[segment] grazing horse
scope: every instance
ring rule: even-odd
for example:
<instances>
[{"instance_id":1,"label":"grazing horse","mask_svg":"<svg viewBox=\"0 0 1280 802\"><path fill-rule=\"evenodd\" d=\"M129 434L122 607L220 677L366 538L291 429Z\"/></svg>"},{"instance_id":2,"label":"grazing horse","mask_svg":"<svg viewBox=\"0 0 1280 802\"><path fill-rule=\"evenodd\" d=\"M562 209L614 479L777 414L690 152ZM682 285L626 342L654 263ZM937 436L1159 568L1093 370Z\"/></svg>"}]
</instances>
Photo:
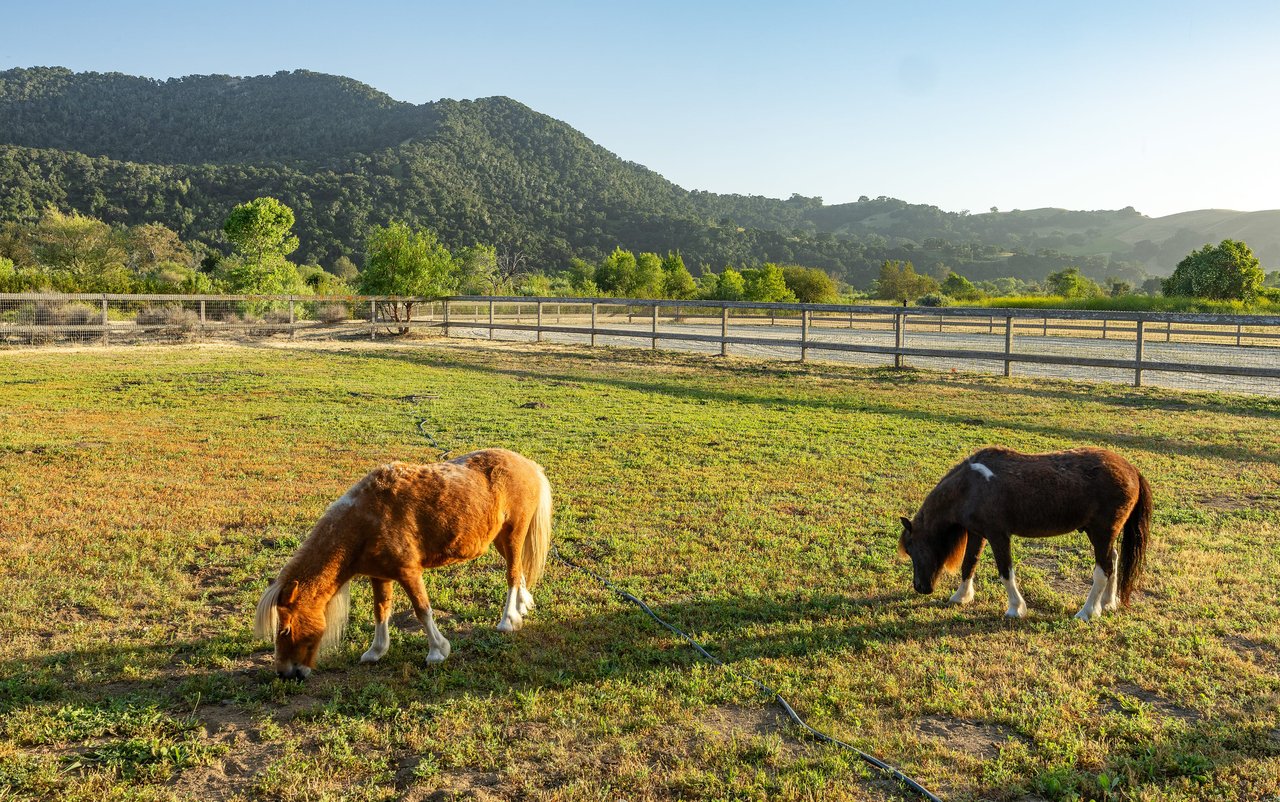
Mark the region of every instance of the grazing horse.
<instances>
[{"instance_id":1,"label":"grazing horse","mask_svg":"<svg viewBox=\"0 0 1280 802\"><path fill-rule=\"evenodd\" d=\"M350 579L367 576L372 584L376 630L371 648L362 655L362 662L377 662L388 650L393 581L405 590L431 644L427 663L442 662L450 653L450 644L437 628L422 577L424 570L470 560L482 555L493 542L506 562L508 591L499 631L516 631L534 605L530 592L542 574L550 542L552 492L541 466L512 451L492 449L469 453L448 462L420 465L393 463L374 469L328 508L304 542L261 597L256 610L255 635L275 641L275 669L281 678L305 679L313 669L319 650L338 644L348 616Z\"/></svg>"},{"instance_id":2,"label":"grazing horse","mask_svg":"<svg viewBox=\"0 0 1280 802\"><path fill-rule=\"evenodd\" d=\"M952 468L928 495L912 521L903 517L899 551L912 559L914 590L929 595L942 571L960 570L962 582L949 602L964 605L974 598L974 572L984 540L989 542L1010 603L1005 616L1021 618L1026 614L1026 604L1017 587L1010 551L1010 536L1049 537L1083 529L1092 543L1095 559L1092 590L1076 618L1087 622L1122 603L1127 606L1140 575L1149 539L1152 498L1149 482L1126 460L1113 452L1096 448L1081 448L1046 454L1022 454L1006 448L983 448ZM1119 554L1114 545L1123 532Z\"/></svg>"}]
</instances>

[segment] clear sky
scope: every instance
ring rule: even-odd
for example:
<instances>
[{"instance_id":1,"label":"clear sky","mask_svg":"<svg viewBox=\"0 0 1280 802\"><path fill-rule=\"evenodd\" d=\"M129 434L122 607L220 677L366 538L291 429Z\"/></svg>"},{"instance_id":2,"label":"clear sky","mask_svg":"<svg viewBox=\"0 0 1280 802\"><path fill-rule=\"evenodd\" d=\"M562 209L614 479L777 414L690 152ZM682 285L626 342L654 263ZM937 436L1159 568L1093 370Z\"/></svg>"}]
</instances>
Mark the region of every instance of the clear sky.
<instances>
[{"instance_id":1,"label":"clear sky","mask_svg":"<svg viewBox=\"0 0 1280 802\"><path fill-rule=\"evenodd\" d=\"M564 121L624 158L646 165L686 188L775 196L820 195L829 203L886 195L956 210L1035 208L1113 209L1131 205L1152 216L1209 207L1249 210L1280 209L1280 3L1095 0L994 2L697 2L561 2L550 0L507 2L78 2L2 0L0 66L57 66L158 77L213 73L252 75L301 68L353 77L406 102L507 95Z\"/></svg>"}]
</instances>

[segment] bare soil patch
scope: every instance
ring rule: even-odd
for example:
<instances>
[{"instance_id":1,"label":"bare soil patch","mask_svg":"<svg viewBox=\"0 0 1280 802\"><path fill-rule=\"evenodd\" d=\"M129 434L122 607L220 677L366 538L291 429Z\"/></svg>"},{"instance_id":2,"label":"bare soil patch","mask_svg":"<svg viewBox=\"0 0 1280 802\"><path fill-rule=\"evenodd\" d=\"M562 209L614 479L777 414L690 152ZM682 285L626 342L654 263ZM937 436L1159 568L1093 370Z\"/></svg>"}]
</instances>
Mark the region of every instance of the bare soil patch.
<instances>
[{"instance_id":1,"label":"bare soil patch","mask_svg":"<svg viewBox=\"0 0 1280 802\"><path fill-rule=\"evenodd\" d=\"M985 759L991 759L997 757L1002 747L1011 740L1025 741L1026 739L1010 728L994 723L960 719L942 715L929 715L917 720L916 730L927 736L944 741L951 750Z\"/></svg>"}]
</instances>

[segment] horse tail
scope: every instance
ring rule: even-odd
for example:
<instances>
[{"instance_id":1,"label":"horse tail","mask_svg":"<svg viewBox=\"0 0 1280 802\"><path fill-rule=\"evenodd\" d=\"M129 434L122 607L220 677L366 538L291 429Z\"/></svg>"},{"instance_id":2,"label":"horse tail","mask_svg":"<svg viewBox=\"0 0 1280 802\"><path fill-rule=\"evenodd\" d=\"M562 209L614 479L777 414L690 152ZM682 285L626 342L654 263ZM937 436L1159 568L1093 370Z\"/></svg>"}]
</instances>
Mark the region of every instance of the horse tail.
<instances>
[{"instance_id":1,"label":"horse tail","mask_svg":"<svg viewBox=\"0 0 1280 802\"><path fill-rule=\"evenodd\" d=\"M1141 575L1150 538L1150 524L1153 506L1152 492L1148 481L1139 473L1139 492L1137 501L1124 525L1119 567L1118 592L1122 603L1127 606Z\"/></svg>"},{"instance_id":2,"label":"horse tail","mask_svg":"<svg viewBox=\"0 0 1280 802\"><path fill-rule=\"evenodd\" d=\"M526 534L521 554L522 558L522 570L527 588L532 589L540 578L543 572L550 545L552 506L551 487L543 471L539 466L537 473L540 486L538 503Z\"/></svg>"}]
</instances>

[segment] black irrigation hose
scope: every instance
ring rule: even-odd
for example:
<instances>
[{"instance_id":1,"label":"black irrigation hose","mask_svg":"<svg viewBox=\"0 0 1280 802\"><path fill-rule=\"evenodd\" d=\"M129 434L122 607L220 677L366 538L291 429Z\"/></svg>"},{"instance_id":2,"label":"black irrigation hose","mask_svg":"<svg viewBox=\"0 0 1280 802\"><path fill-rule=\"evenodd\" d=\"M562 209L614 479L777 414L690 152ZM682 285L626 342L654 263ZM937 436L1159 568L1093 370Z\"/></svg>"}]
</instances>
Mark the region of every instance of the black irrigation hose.
<instances>
[{"instance_id":1,"label":"black irrigation hose","mask_svg":"<svg viewBox=\"0 0 1280 802\"><path fill-rule=\"evenodd\" d=\"M685 632L660 617L642 600L626 590L618 587L608 579L564 557L556 546L552 545L551 554L558 561L594 579L623 599L637 606L656 622L684 640L706 659L736 678L745 680L770 697L783 709L790 719L819 741L833 744L855 753L862 760L889 775L908 788L931 802L942 802L942 800L905 773L880 759L809 725L775 689L750 676L734 670L712 654Z\"/></svg>"},{"instance_id":2,"label":"black irrigation hose","mask_svg":"<svg viewBox=\"0 0 1280 802\"><path fill-rule=\"evenodd\" d=\"M429 416L424 414L416 420L416 427L418 431L434 449L440 449L437 459L445 460L453 449L445 449L443 445L439 443L430 431L425 426L430 420ZM406 395L402 400L415 405L426 403L438 399L439 395L428 394Z\"/></svg>"}]
</instances>

